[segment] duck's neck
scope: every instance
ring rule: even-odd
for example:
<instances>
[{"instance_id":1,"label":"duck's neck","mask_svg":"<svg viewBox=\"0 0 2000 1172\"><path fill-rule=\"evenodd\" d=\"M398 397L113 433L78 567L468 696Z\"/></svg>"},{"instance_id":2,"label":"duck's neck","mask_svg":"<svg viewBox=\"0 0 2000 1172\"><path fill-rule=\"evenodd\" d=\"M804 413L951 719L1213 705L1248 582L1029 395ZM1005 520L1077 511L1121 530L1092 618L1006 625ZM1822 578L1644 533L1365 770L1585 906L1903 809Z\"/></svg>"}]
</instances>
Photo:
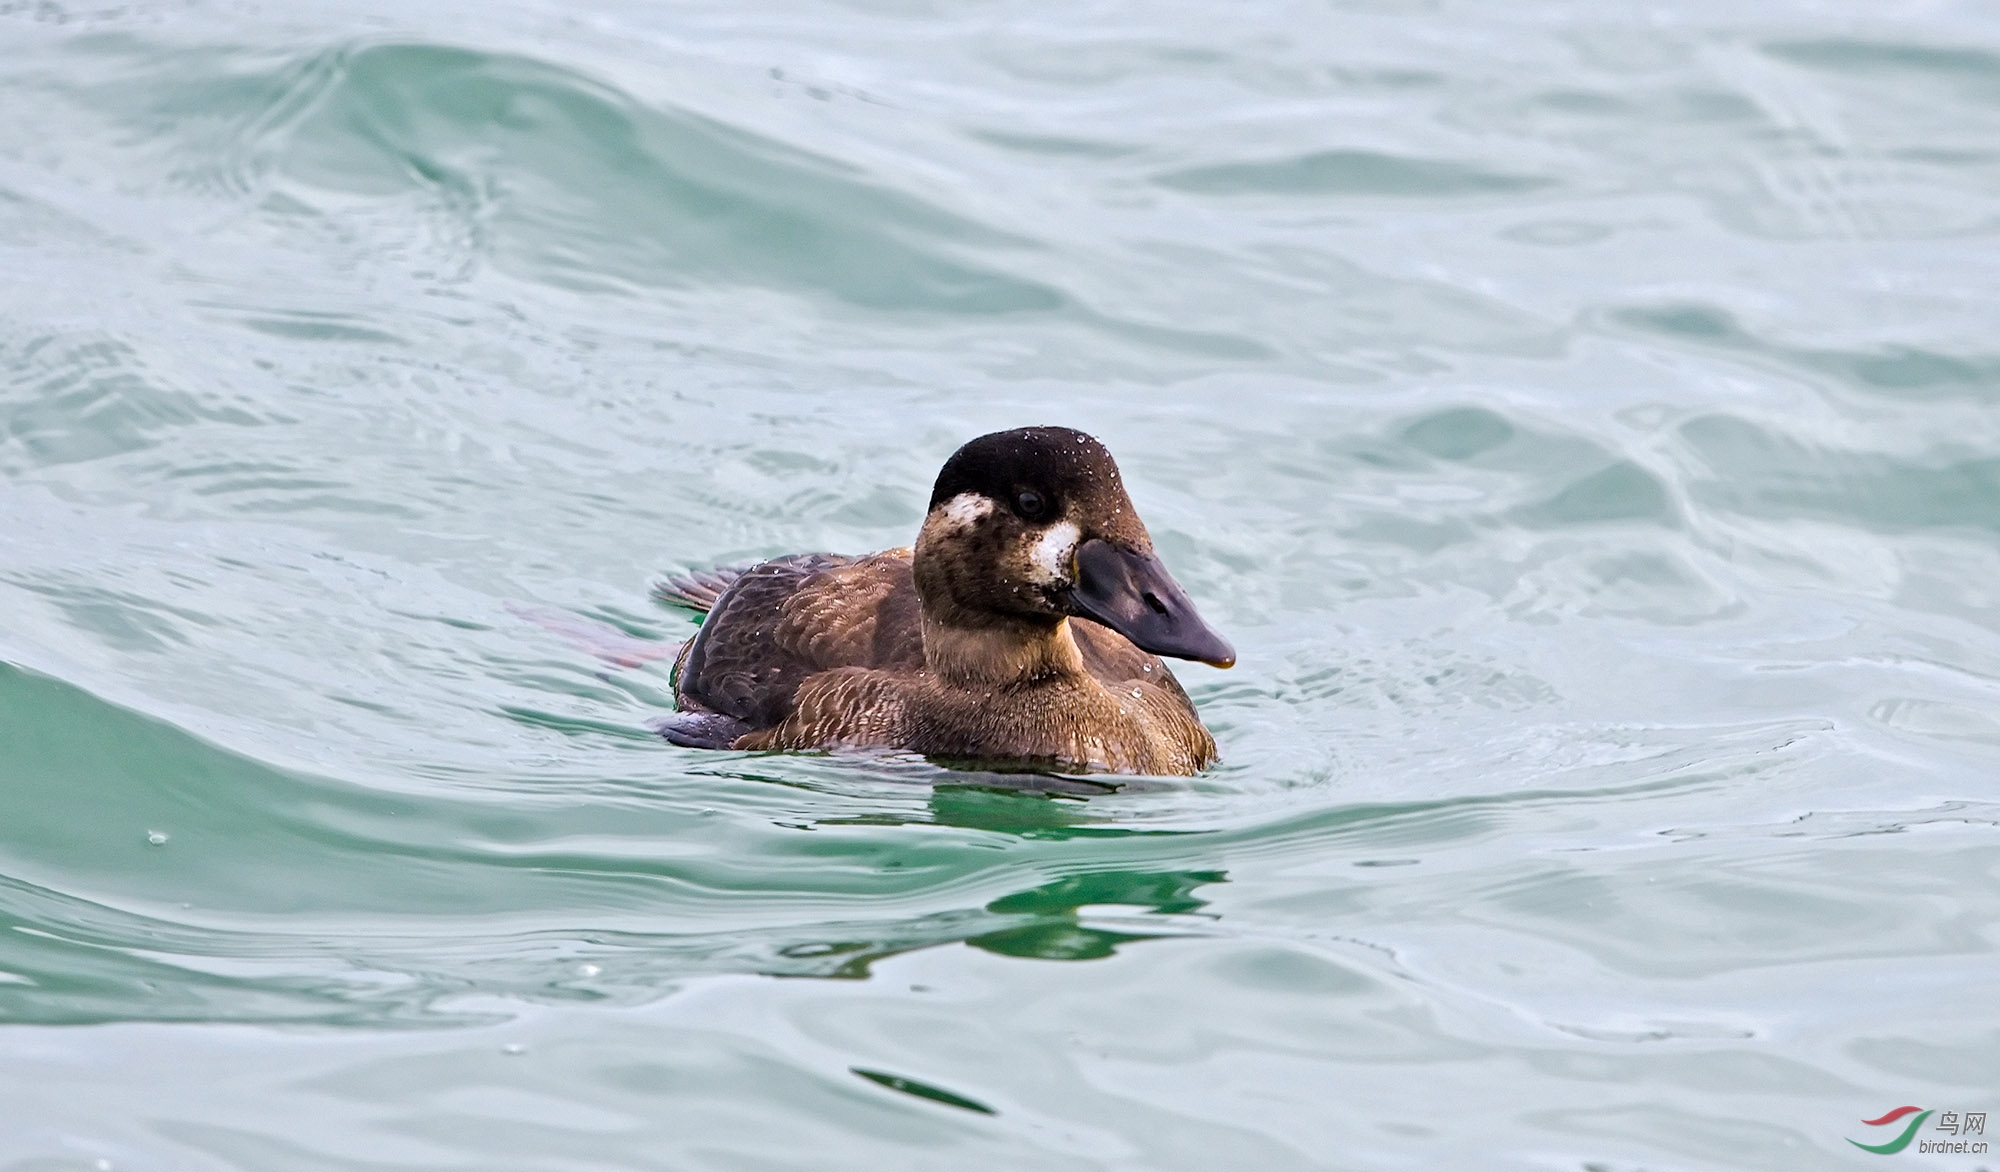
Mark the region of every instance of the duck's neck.
<instances>
[{"instance_id":1,"label":"duck's neck","mask_svg":"<svg viewBox=\"0 0 2000 1172\"><path fill-rule=\"evenodd\" d=\"M924 652L929 669L948 684L971 689L1001 689L1045 682L1054 678L1083 675L1082 657L1065 617L1050 623L1005 619L978 626L955 624L926 613L923 619Z\"/></svg>"}]
</instances>

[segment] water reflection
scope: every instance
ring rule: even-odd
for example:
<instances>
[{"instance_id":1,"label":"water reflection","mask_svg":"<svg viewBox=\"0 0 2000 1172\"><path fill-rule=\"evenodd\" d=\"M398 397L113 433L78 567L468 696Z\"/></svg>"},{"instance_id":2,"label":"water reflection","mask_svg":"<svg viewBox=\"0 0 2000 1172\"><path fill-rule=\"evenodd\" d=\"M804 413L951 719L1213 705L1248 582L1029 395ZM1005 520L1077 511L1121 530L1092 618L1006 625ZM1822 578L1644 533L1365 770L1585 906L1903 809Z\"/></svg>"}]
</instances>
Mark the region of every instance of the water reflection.
<instances>
[{"instance_id":1,"label":"water reflection","mask_svg":"<svg viewBox=\"0 0 2000 1172\"><path fill-rule=\"evenodd\" d=\"M1141 908L1151 914L1174 915L1196 912L1208 902L1191 894L1196 887L1227 881L1224 871L1153 872L1111 871L1071 876L991 902L985 909L992 914L1029 916L1026 922L967 939L969 945L998 955L1053 960L1100 959L1112 955L1119 945L1181 933L1115 931L1086 925L1079 921L1082 908L1109 905Z\"/></svg>"},{"instance_id":2,"label":"water reflection","mask_svg":"<svg viewBox=\"0 0 2000 1172\"><path fill-rule=\"evenodd\" d=\"M896 919L784 925L707 932L539 931L466 935L376 934L360 937L313 932L234 931L178 924L65 900L16 882L6 901L17 937L6 966L16 983L0 1002L6 1020L72 1024L180 1020L438 1026L488 1023L504 1017L492 997L540 1003L591 1002L631 1005L657 999L691 978L729 974L852 980L868 979L877 960L961 942L993 955L1040 960L1102 960L1127 944L1203 932L1215 919L1196 889L1228 880L1221 870L1132 870L1069 874L973 906Z\"/></svg>"},{"instance_id":3,"label":"water reflection","mask_svg":"<svg viewBox=\"0 0 2000 1172\"><path fill-rule=\"evenodd\" d=\"M1162 923L1159 930L1118 930L1084 924L1083 909L1097 907L1134 908L1142 915L1178 916L1197 912L1208 902L1192 894L1197 887L1228 881L1222 871L1109 871L1072 875L990 901L982 909L929 916L862 939L851 938L794 944L778 950L779 962L764 970L767 975L866 979L876 961L921 949L961 942L996 955L1045 960L1088 960L1109 957L1123 944L1187 934L1186 924Z\"/></svg>"}]
</instances>

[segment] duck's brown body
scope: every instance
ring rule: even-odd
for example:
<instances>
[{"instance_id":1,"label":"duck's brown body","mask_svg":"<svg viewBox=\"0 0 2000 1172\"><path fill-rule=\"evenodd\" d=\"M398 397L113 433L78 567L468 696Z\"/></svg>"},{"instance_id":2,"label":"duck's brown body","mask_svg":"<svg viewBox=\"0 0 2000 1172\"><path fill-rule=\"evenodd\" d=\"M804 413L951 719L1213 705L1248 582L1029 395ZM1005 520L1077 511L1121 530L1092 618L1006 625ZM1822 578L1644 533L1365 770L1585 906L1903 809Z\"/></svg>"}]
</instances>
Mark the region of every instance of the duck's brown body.
<instances>
[{"instance_id":1,"label":"duck's brown body","mask_svg":"<svg viewBox=\"0 0 2000 1172\"><path fill-rule=\"evenodd\" d=\"M661 727L668 739L696 747L794 750L884 745L936 756L1041 760L1089 770L1187 775L1215 760L1215 743L1165 664L1105 622L1125 627L1161 649L1227 664L1234 656L1200 621L1150 551L1150 543L1102 446L1080 433L1034 428L975 440L947 465L916 546L857 558L815 553L773 560L738 573L671 580L659 589L663 598L709 612L700 633L683 648L674 673L680 712ZM997 459L953 472L978 446L1010 439Z\"/></svg>"}]
</instances>

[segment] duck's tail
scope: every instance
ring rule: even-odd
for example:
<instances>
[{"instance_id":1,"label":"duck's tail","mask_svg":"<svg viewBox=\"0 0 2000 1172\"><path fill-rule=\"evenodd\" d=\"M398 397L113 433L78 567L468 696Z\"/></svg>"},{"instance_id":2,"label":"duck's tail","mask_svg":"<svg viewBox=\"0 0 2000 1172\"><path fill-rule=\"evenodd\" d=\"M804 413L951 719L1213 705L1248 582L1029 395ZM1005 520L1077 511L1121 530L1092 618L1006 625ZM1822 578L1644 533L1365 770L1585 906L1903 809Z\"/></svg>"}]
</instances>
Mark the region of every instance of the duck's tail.
<instances>
[{"instance_id":1,"label":"duck's tail","mask_svg":"<svg viewBox=\"0 0 2000 1172\"><path fill-rule=\"evenodd\" d=\"M724 591L752 567L745 565L670 575L654 583L651 590L654 599L663 604L690 610L702 614L709 612Z\"/></svg>"}]
</instances>

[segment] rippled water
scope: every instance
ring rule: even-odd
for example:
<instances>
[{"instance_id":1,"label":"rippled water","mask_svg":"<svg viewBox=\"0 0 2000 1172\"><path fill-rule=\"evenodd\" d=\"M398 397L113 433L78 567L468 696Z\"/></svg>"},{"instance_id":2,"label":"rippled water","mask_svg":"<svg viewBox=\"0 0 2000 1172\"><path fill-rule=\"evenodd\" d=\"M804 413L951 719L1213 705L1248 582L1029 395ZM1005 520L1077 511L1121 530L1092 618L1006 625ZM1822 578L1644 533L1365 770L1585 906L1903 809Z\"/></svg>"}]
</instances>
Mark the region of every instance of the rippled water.
<instances>
[{"instance_id":1,"label":"rippled water","mask_svg":"<svg viewBox=\"0 0 2000 1172\"><path fill-rule=\"evenodd\" d=\"M2000 1110L2000 310L2000 17L1978 3L1736 5L704 4L70 3L0 2L0 1164L4 1169L1165 1168L1813 1169L1871 1165L1886 1109ZM1110 444L1169 564L1243 656L1237 670L1181 669L1226 758L1195 781L1026 787L910 761L685 752L643 731L670 700L665 657L692 626L647 600L657 574L797 550L865 551L908 542L942 457L981 430L1044 421L1088 428Z\"/></svg>"}]
</instances>

